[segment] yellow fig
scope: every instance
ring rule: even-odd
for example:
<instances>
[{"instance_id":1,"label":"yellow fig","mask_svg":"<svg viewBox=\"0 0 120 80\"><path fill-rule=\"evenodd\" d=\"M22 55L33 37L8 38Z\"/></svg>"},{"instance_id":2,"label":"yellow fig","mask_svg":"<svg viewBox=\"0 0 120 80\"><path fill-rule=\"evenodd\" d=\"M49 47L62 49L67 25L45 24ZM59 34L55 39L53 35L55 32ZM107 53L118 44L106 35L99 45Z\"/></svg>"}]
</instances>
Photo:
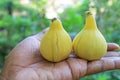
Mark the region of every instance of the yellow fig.
<instances>
[{"instance_id":1,"label":"yellow fig","mask_svg":"<svg viewBox=\"0 0 120 80\"><path fill-rule=\"evenodd\" d=\"M72 41L69 35L64 29L62 25L61 21L55 18L52 20L51 26L50 24L50 29L48 31L44 36L41 41L40 47L40 51L43 57L49 61L54 62L58 62L67 58L71 52L72 48Z\"/></svg>"},{"instance_id":2,"label":"yellow fig","mask_svg":"<svg viewBox=\"0 0 120 80\"><path fill-rule=\"evenodd\" d=\"M76 55L81 58L84 59L91 61L92 60L97 60L102 58L105 54L107 50L107 44L105 39L99 30L98 30L95 19L90 11L89 11L85 14L87 14L86 18L86 22L85 26L77 35L74 39L73 42L73 47Z\"/></svg>"}]
</instances>

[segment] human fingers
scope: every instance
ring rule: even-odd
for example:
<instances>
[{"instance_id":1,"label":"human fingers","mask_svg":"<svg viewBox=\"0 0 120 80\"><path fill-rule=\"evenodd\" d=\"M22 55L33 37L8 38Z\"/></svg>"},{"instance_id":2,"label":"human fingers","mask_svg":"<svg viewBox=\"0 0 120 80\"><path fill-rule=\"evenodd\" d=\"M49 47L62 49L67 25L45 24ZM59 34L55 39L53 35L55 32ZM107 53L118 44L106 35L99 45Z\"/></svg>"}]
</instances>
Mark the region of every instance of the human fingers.
<instances>
[{"instance_id":1,"label":"human fingers","mask_svg":"<svg viewBox=\"0 0 120 80\"><path fill-rule=\"evenodd\" d=\"M120 49L120 46L118 44L114 43L107 43L107 50L110 51L116 50Z\"/></svg>"},{"instance_id":2,"label":"human fingers","mask_svg":"<svg viewBox=\"0 0 120 80\"><path fill-rule=\"evenodd\" d=\"M119 69L120 67L120 57L106 57L102 58L101 60L99 60L88 62L88 67L87 65L88 70L87 68L87 74L85 75L95 74L96 73L105 71L110 70Z\"/></svg>"}]
</instances>

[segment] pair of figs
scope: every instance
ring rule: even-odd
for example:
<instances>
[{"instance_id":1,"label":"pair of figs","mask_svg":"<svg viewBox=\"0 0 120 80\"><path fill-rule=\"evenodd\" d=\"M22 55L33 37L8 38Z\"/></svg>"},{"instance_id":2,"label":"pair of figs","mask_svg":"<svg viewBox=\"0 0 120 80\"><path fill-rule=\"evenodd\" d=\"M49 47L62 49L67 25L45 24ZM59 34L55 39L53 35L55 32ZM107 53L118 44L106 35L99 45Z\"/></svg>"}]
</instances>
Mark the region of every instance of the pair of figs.
<instances>
[{"instance_id":1,"label":"pair of figs","mask_svg":"<svg viewBox=\"0 0 120 80\"><path fill-rule=\"evenodd\" d=\"M53 19L51 25L50 24L50 29L48 31L44 36L41 41L40 47L40 51L43 57L49 61L54 62L58 62L63 60L67 58L72 51L73 50L77 56L83 59L90 60L88 61L94 60L101 59L105 54L107 50L107 44L105 39L99 30L98 30L95 19L90 11L88 11L87 14L86 18L86 22L85 26L77 35L74 39L72 43L72 41L69 35L64 29L61 22L59 22L61 21L55 18Z\"/></svg>"}]
</instances>

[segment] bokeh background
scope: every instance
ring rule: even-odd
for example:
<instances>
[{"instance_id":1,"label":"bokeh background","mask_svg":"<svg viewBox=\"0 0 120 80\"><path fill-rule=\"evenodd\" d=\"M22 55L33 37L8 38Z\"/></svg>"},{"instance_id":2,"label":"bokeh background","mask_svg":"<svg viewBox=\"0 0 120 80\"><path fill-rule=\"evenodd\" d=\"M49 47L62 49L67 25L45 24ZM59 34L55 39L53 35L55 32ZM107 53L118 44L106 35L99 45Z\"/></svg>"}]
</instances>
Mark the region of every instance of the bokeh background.
<instances>
[{"instance_id":1,"label":"bokeh background","mask_svg":"<svg viewBox=\"0 0 120 80\"><path fill-rule=\"evenodd\" d=\"M84 27L86 15L85 12L89 10L93 13L96 19L98 28L102 33L108 42L114 42L120 44L120 0L0 0L0 71L2 70L3 64L7 55L17 44L18 43L25 38L31 35L37 34L39 32L49 26L50 23L52 18L56 17L60 18L66 31L73 37L75 35ZM120 70L111 70L113 71L108 71L92 75L84 77L80 80L120 80Z\"/></svg>"}]
</instances>

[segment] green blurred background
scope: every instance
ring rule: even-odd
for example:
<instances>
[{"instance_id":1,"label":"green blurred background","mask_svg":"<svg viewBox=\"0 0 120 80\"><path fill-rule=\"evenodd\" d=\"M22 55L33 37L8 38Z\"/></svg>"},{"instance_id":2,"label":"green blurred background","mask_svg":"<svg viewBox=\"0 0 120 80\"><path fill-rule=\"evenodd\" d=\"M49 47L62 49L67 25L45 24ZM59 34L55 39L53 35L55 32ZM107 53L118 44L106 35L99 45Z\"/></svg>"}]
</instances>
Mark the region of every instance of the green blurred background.
<instances>
[{"instance_id":1,"label":"green blurred background","mask_svg":"<svg viewBox=\"0 0 120 80\"><path fill-rule=\"evenodd\" d=\"M12 48L16 46L17 42L18 43L25 38L31 35L33 35L39 32L49 26L50 23L52 18L57 17L59 17L60 18L62 22L64 27L68 33L72 36L76 35L83 27L85 23L85 12L88 10L92 11L96 19L97 23L99 29L105 37L108 43L109 42L114 42L120 44L120 8L120 0L0 0L0 70L2 70L3 64L5 60L5 58ZM120 71L118 70L114 70L112 71L108 71L92 75L84 77L80 80L120 80Z\"/></svg>"}]
</instances>

